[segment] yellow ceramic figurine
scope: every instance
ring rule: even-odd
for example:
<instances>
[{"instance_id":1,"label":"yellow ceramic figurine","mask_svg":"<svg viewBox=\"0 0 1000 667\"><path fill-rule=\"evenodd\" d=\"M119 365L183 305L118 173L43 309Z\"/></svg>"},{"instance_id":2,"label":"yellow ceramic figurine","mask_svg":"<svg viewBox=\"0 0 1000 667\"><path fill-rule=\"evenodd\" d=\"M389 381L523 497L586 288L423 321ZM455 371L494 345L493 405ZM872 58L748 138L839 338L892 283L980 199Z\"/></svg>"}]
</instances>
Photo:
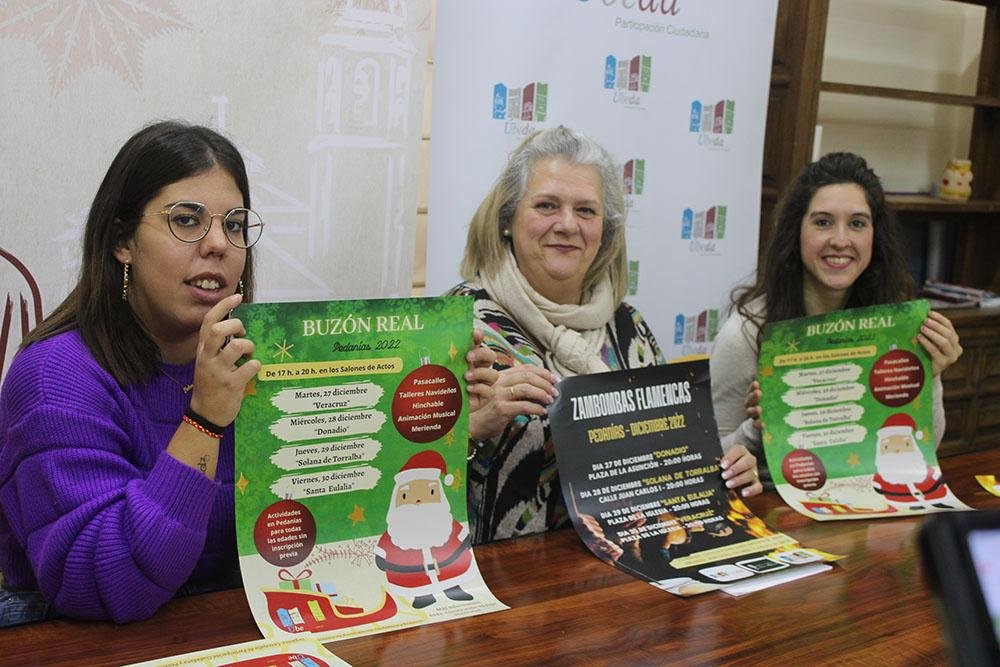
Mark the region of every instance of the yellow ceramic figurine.
<instances>
[{"instance_id":1,"label":"yellow ceramic figurine","mask_svg":"<svg viewBox=\"0 0 1000 667\"><path fill-rule=\"evenodd\" d=\"M971 197L971 183L973 176L971 169L971 161L966 159L950 159L946 167L939 188L939 198L951 201L965 202Z\"/></svg>"}]
</instances>

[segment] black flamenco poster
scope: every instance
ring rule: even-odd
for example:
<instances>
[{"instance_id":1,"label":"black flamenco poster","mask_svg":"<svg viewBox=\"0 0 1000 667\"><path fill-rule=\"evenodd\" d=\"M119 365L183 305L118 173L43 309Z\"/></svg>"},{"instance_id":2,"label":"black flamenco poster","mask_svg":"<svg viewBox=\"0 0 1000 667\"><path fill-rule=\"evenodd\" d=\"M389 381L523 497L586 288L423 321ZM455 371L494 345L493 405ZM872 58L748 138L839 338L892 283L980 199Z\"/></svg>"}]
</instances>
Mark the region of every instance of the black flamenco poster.
<instances>
[{"instance_id":1,"label":"black flamenco poster","mask_svg":"<svg viewBox=\"0 0 1000 667\"><path fill-rule=\"evenodd\" d=\"M804 547L793 539L766 526L722 480L719 465L722 453L713 412L707 359L682 363L568 378L559 383L559 397L549 412L563 494L576 530L590 550L602 560L674 594L686 596L718 589L753 589L827 569L823 562L837 557ZM770 576L771 583L748 581L756 576L781 572L786 576Z\"/></svg>"}]
</instances>

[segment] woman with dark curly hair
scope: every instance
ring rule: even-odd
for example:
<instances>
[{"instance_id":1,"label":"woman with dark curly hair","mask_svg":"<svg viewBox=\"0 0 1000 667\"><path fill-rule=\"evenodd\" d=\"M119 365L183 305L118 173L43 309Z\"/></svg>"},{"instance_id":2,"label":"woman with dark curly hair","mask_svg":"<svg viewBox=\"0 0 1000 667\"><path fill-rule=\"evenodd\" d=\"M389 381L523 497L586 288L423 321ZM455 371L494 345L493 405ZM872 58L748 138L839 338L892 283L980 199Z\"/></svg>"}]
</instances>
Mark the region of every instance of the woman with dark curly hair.
<instances>
[{"instance_id":1,"label":"woman with dark curly hair","mask_svg":"<svg viewBox=\"0 0 1000 667\"><path fill-rule=\"evenodd\" d=\"M761 333L766 323L826 313L843 309L906 301L916 292L905 262L897 225L889 212L881 182L862 157L850 153L831 153L805 167L779 202L776 226L755 283L734 290L733 311L717 337L710 362L714 407L724 448L736 442L747 445L763 464L759 431L756 376ZM962 352L958 336L949 319L932 311L917 336L932 358L935 442L940 443L945 427L940 373L957 360ZM771 478L764 464L760 471L766 482Z\"/></svg>"}]
</instances>

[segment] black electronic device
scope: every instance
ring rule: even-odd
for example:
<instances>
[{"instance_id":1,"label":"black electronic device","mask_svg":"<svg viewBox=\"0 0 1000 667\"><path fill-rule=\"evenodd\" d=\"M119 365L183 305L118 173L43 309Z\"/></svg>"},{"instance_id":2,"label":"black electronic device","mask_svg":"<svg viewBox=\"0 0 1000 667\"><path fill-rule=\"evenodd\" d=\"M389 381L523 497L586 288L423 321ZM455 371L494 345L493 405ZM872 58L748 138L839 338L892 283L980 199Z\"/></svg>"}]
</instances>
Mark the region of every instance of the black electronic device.
<instances>
[{"instance_id":1,"label":"black electronic device","mask_svg":"<svg viewBox=\"0 0 1000 667\"><path fill-rule=\"evenodd\" d=\"M957 665L1000 665L1000 512L967 511L942 513L929 516L920 530L920 548L928 579L938 605L938 611L947 630L948 650L953 663Z\"/></svg>"}]
</instances>

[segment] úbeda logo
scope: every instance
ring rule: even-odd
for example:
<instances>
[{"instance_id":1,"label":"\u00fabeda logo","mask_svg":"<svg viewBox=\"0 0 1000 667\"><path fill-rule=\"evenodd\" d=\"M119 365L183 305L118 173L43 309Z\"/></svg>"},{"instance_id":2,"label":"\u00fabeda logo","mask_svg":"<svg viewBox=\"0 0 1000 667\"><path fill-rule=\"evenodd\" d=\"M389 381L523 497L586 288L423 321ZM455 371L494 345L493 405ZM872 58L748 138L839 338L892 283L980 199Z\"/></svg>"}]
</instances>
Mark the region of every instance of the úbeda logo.
<instances>
[{"instance_id":1,"label":"\u00fabeda logo","mask_svg":"<svg viewBox=\"0 0 1000 667\"><path fill-rule=\"evenodd\" d=\"M639 13L653 16L657 15L668 16L677 15L680 11L678 4L678 0L637 0L621 0L621 5L624 9ZM614 7L619 0L602 0L604 7ZM586 2L589 0L580 0Z\"/></svg>"},{"instance_id":2,"label":"\u00fabeda logo","mask_svg":"<svg viewBox=\"0 0 1000 667\"><path fill-rule=\"evenodd\" d=\"M506 134L527 135L536 130L535 123L545 122L547 114L549 87L547 83L533 82L521 87L511 88L502 83L495 84L493 90L493 108L492 115L493 119L505 121L504 130Z\"/></svg>"},{"instance_id":3,"label":"\u00fabeda logo","mask_svg":"<svg viewBox=\"0 0 1000 667\"><path fill-rule=\"evenodd\" d=\"M645 159L632 159L625 163L623 170L623 183L626 194L642 195L644 189L645 163Z\"/></svg>"},{"instance_id":4,"label":"\u00fabeda logo","mask_svg":"<svg viewBox=\"0 0 1000 667\"><path fill-rule=\"evenodd\" d=\"M735 100L725 99L714 103L706 103L696 100L692 102L690 111L689 132L698 134L698 144L713 148L720 148L725 149L726 136L733 134L735 115Z\"/></svg>"},{"instance_id":5,"label":"\u00fabeda logo","mask_svg":"<svg viewBox=\"0 0 1000 667\"><path fill-rule=\"evenodd\" d=\"M710 343L714 341L718 332L718 309L708 309L694 315L677 314L675 320L674 344L682 347L682 354L702 354L707 353Z\"/></svg>"},{"instance_id":6,"label":"\u00fabeda logo","mask_svg":"<svg viewBox=\"0 0 1000 667\"><path fill-rule=\"evenodd\" d=\"M626 209L630 211L638 210L638 197L643 194L645 177L645 159L636 158L627 161L622 168L622 179L625 196Z\"/></svg>"},{"instance_id":7,"label":"\u00fabeda logo","mask_svg":"<svg viewBox=\"0 0 1000 667\"><path fill-rule=\"evenodd\" d=\"M639 107L642 102L641 93L648 93L650 89L652 66L652 57L647 55L637 55L630 58L617 58L613 55L608 55L605 60L604 69L604 89L613 91L612 99L614 103L632 107Z\"/></svg>"},{"instance_id":8,"label":"\u00fabeda logo","mask_svg":"<svg viewBox=\"0 0 1000 667\"><path fill-rule=\"evenodd\" d=\"M681 238L689 241L689 248L691 252L701 255L718 255L722 253L717 242L725 238L726 229L727 207L722 205L717 205L703 211L695 211L690 208L685 208L682 214Z\"/></svg>"}]
</instances>

